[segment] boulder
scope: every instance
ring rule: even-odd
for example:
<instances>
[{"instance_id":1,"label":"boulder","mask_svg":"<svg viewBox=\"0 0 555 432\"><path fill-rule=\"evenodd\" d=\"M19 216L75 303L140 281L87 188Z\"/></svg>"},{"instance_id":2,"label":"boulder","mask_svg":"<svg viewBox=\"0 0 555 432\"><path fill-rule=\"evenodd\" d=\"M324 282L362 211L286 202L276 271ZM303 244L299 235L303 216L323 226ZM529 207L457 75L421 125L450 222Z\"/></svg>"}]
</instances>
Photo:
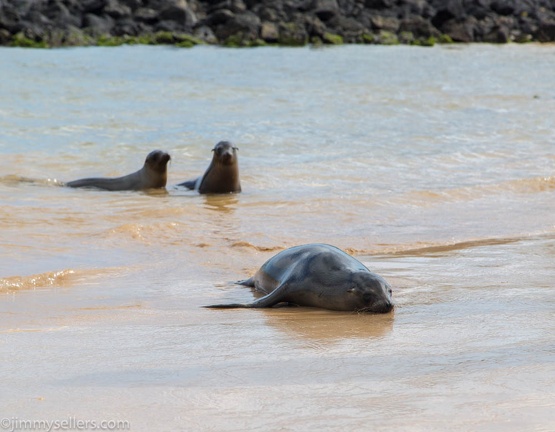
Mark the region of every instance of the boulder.
<instances>
[{"instance_id":1,"label":"boulder","mask_svg":"<svg viewBox=\"0 0 555 432\"><path fill-rule=\"evenodd\" d=\"M86 14L83 19L83 27L87 33L94 37L98 37L102 36L109 35L115 26L115 21L111 17L107 16L101 16L93 14Z\"/></svg>"},{"instance_id":2,"label":"boulder","mask_svg":"<svg viewBox=\"0 0 555 432\"><path fill-rule=\"evenodd\" d=\"M239 35L243 41L255 41L259 36L261 24L260 20L256 15L251 12L243 12L245 13L233 14L223 23L214 27L213 26L214 33L220 41L226 41L230 36Z\"/></svg>"},{"instance_id":3,"label":"boulder","mask_svg":"<svg viewBox=\"0 0 555 432\"><path fill-rule=\"evenodd\" d=\"M142 7L135 10L134 17L138 22L142 22L148 24L153 24L157 22L159 18L159 12L155 10L150 8Z\"/></svg>"},{"instance_id":4,"label":"boulder","mask_svg":"<svg viewBox=\"0 0 555 432\"><path fill-rule=\"evenodd\" d=\"M197 19L195 13L189 9L185 0L178 1L174 1L170 2L161 9L159 15L159 19L163 21L175 21L180 29L191 31L194 26L197 22Z\"/></svg>"},{"instance_id":5,"label":"boulder","mask_svg":"<svg viewBox=\"0 0 555 432\"><path fill-rule=\"evenodd\" d=\"M377 15L373 15L370 20L371 21L371 25L373 29L378 31L382 30L387 32L391 32L396 33L400 26L399 18Z\"/></svg>"},{"instance_id":6,"label":"boulder","mask_svg":"<svg viewBox=\"0 0 555 432\"><path fill-rule=\"evenodd\" d=\"M339 15L340 13L339 7L336 0L313 0L310 8L314 14L323 22L325 22Z\"/></svg>"},{"instance_id":7,"label":"boulder","mask_svg":"<svg viewBox=\"0 0 555 432\"><path fill-rule=\"evenodd\" d=\"M303 21L298 20L291 22L281 22L279 25L279 38L278 43L282 45L293 46L300 46L305 45L308 41L308 34L305 27Z\"/></svg>"},{"instance_id":8,"label":"boulder","mask_svg":"<svg viewBox=\"0 0 555 432\"><path fill-rule=\"evenodd\" d=\"M464 20L453 19L442 24L441 32L447 35L454 41L457 42L469 43L474 41L475 28L476 28L478 21L473 17L471 16Z\"/></svg>"},{"instance_id":9,"label":"boulder","mask_svg":"<svg viewBox=\"0 0 555 432\"><path fill-rule=\"evenodd\" d=\"M265 41L271 43L276 43L279 39L279 30L278 25L272 22L265 21L261 23L260 34L260 38Z\"/></svg>"},{"instance_id":10,"label":"boulder","mask_svg":"<svg viewBox=\"0 0 555 432\"><path fill-rule=\"evenodd\" d=\"M107 15L117 20L120 19L130 17L132 13L131 7L121 3L116 0L108 0L106 5L104 8L103 12Z\"/></svg>"},{"instance_id":11,"label":"boulder","mask_svg":"<svg viewBox=\"0 0 555 432\"><path fill-rule=\"evenodd\" d=\"M546 21L540 23L537 30L535 34L536 39L541 42L555 42L555 20L551 21Z\"/></svg>"},{"instance_id":12,"label":"boulder","mask_svg":"<svg viewBox=\"0 0 555 432\"><path fill-rule=\"evenodd\" d=\"M412 17L404 19L400 22L399 28L399 32L407 32L412 34L415 38L420 39L426 39L430 37L440 37L440 32L432 25L430 21L423 18L419 16L412 16Z\"/></svg>"}]
</instances>

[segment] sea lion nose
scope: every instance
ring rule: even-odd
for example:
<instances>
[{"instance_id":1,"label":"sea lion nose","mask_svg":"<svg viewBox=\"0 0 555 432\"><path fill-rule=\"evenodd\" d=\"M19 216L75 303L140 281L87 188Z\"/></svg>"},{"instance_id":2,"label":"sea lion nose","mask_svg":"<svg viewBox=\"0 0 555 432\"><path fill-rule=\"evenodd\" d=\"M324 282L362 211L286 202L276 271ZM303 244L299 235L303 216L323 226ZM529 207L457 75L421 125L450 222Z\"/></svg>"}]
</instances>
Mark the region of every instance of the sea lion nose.
<instances>
[{"instance_id":1,"label":"sea lion nose","mask_svg":"<svg viewBox=\"0 0 555 432\"><path fill-rule=\"evenodd\" d=\"M391 311L394 307L393 303L392 303L388 301L384 303L384 311L387 312Z\"/></svg>"}]
</instances>

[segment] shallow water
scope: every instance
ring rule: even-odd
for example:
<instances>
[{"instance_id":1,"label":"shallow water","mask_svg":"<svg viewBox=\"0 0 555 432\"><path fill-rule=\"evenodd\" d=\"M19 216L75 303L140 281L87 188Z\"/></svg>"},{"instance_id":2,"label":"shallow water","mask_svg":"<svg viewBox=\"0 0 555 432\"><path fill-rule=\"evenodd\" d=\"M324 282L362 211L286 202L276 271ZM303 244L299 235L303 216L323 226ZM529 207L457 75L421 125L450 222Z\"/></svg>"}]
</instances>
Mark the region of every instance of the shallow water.
<instances>
[{"instance_id":1,"label":"shallow water","mask_svg":"<svg viewBox=\"0 0 555 432\"><path fill-rule=\"evenodd\" d=\"M328 49L248 49L132 47L49 50L0 49L0 352L2 356L0 404L11 428L17 429L19 420L125 420L136 430L412 430L550 431L555 429L555 127L555 46L481 45L431 48L350 46ZM217 311L201 308L205 304L250 301L251 291L232 282L250 276L266 259L286 247L309 242L328 242L350 252L393 285L396 308L393 314L371 316L298 308ZM167 194L63 189L61 182L89 176L118 176L138 170L149 152L157 147L172 154ZM204 172L214 143L224 138L238 145L243 194L206 197L174 186Z\"/></svg>"}]
</instances>

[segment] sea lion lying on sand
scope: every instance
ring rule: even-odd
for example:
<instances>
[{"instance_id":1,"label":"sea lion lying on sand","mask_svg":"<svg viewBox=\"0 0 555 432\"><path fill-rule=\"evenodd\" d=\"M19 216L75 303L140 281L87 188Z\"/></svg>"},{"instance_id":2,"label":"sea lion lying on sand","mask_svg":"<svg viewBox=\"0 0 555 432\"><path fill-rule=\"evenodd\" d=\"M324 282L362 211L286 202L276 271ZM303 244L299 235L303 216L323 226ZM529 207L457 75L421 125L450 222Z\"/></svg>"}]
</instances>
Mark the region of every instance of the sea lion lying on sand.
<instances>
[{"instance_id":1,"label":"sea lion lying on sand","mask_svg":"<svg viewBox=\"0 0 555 432\"><path fill-rule=\"evenodd\" d=\"M378 313L389 313L393 308L391 287L382 277L373 273L360 262L353 257L333 246L325 244L308 244L294 247L282 251L264 263L254 276L238 283L252 288L256 291L267 295L247 304L222 304L205 306L209 308L268 308L283 302L303 306L315 307L333 310Z\"/></svg>"}]
</instances>

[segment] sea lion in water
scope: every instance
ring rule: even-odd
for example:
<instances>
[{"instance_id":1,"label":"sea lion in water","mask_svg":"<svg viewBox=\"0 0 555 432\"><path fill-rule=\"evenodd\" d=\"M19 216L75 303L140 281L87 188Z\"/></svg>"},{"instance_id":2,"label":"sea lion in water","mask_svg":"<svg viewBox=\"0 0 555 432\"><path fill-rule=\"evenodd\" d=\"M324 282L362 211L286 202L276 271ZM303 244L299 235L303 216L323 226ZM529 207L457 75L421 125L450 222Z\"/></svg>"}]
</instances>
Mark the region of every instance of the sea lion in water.
<instances>
[{"instance_id":1,"label":"sea lion in water","mask_svg":"<svg viewBox=\"0 0 555 432\"><path fill-rule=\"evenodd\" d=\"M171 158L169 154L159 150L154 150L147 156L143 167L138 171L128 175L116 178L86 178L72 181L65 183L65 186L76 188L85 187L97 188L112 191L135 190L141 190L165 187L167 182L167 164Z\"/></svg>"},{"instance_id":2,"label":"sea lion in water","mask_svg":"<svg viewBox=\"0 0 555 432\"><path fill-rule=\"evenodd\" d=\"M253 277L237 283L250 287L266 295L248 304L224 304L205 306L209 308L266 308L285 302L301 306L316 307L333 310L378 313L387 313L393 309L391 287L382 277L373 273L360 262L336 247L325 244L308 244L290 248L283 251L266 261Z\"/></svg>"},{"instance_id":3,"label":"sea lion in water","mask_svg":"<svg viewBox=\"0 0 555 432\"><path fill-rule=\"evenodd\" d=\"M204 175L198 178L178 184L178 186L184 186L190 189L196 190L202 194L213 194L234 193L241 192L241 188L239 176L239 169L237 152L238 148L233 146L229 141L219 141L214 148L212 160Z\"/></svg>"}]
</instances>

